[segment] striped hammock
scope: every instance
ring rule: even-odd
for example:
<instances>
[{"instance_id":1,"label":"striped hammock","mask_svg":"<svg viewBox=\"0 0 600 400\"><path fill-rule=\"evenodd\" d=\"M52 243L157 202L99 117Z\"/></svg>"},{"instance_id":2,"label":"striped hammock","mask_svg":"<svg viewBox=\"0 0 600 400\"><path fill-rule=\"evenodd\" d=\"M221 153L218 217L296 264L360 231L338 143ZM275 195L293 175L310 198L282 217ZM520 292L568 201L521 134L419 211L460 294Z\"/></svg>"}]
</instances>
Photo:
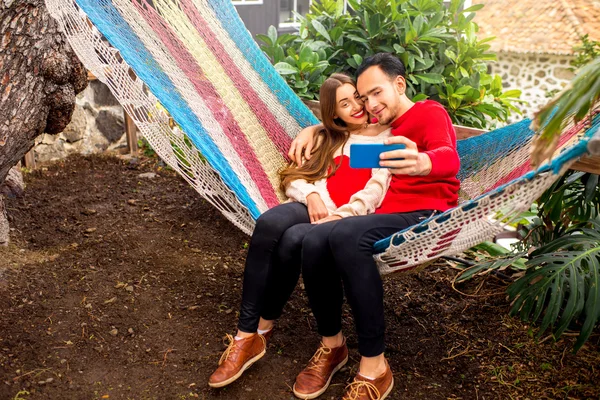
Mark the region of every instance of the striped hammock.
<instances>
[{"instance_id":1,"label":"striped hammock","mask_svg":"<svg viewBox=\"0 0 600 400\"><path fill-rule=\"evenodd\" d=\"M293 137L301 128L319 122L276 72L245 28L230 0L45 0L51 15L57 19L75 52L90 71L108 86L158 155L171 167L178 172L208 201L216 207L234 224L246 233L251 234L257 216L285 199L278 188L278 170L285 164L285 155ZM600 122L600 118L568 126L561 137L561 154L534 172L529 169L528 147L533 135L528 120L457 143L462 165L459 175L461 187L460 206L375 244L375 257L382 273L408 269L440 256L456 254L493 236L525 210L577 159L587 151L586 144ZM177 124L170 123L170 115Z\"/></svg>"}]
</instances>

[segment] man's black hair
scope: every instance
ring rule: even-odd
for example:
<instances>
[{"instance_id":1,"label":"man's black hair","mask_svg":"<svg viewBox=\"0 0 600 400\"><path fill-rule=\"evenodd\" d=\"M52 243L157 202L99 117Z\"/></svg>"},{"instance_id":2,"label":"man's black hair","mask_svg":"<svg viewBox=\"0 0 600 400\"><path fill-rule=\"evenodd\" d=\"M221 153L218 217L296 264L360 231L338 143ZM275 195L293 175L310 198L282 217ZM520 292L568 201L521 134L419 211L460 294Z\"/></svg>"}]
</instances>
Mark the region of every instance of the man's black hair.
<instances>
[{"instance_id":1,"label":"man's black hair","mask_svg":"<svg viewBox=\"0 0 600 400\"><path fill-rule=\"evenodd\" d=\"M406 70L404 65L401 60L389 53L378 53L374 55L366 58L363 61L356 71L356 80L364 71L373 66L377 66L392 80L399 76L405 77Z\"/></svg>"}]
</instances>

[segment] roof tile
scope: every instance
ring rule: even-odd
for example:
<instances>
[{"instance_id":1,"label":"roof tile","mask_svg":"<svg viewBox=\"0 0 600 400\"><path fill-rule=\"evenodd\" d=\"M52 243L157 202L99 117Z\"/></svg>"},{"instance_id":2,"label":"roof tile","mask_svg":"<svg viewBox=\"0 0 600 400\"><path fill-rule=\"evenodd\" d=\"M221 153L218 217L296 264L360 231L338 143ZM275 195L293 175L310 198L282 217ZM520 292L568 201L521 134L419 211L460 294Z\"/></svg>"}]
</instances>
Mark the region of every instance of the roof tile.
<instances>
[{"instance_id":1,"label":"roof tile","mask_svg":"<svg viewBox=\"0 0 600 400\"><path fill-rule=\"evenodd\" d=\"M591 40L600 41L600 0L473 0L473 4L486 4L483 8L476 13L475 22L480 26L478 36L483 38L495 35L496 39L491 42L492 49L496 51L529 52L541 53L572 54L573 48L581 43L580 37L587 33Z\"/></svg>"}]
</instances>

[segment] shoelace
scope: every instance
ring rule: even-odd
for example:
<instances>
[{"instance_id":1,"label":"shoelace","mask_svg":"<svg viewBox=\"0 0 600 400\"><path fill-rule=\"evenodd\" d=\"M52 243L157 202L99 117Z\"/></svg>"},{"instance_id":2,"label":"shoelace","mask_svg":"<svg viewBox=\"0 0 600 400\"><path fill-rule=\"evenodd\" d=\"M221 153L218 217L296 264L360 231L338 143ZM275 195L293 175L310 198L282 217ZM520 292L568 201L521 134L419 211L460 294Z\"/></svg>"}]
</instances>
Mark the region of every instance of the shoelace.
<instances>
[{"instance_id":1,"label":"shoelace","mask_svg":"<svg viewBox=\"0 0 600 400\"><path fill-rule=\"evenodd\" d=\"M229 342L226 349L222 355L219 361L218 365L220 365L227 359L234 348L237 342L232 335L228 334L226 334L223 341L225 345L225 339ZM263 335L258 335L263 342L263 343L266 347L266 340Z\"/></svg>"},{"instance_id":2,"label":"shoelace","mask_svg":"<svg viewBox=\"0 0 600 400\"><path fill-rule=\"evenodd\" d=\"M226 349L222 355L219 361L218 365L220 365L226 360L233 349L235 345L235 340L233 336L229 334L226 334L225 338L224 336L224 344L227 339L229 342Z\"/></svg>"},{"instance_id":3,"label":"shoelace","mask_svg":"<svg viewBox=\"0 0 600 400\"><path fill-rule=\"evenodd\" d=\"M307 367L307 370L319 370L321 367L324 361L322 358L323 355L327 355L331 353L332 351L331 349L323 345L321 345L321 346L317 351L313 357L311 359L310 363L311 365Z\"/></svg>"},{"instance_id":4,"label":"shoelace","mask_svg":"<svg viewBox=\"0 0 600 400\"><path fill-rule=\"evenodd\" d=\"M375 385L369 382L359 380L355 380L347 386L347 392L342 400L355 400L359 398L360 392L363 387L371 400L376 400L380 399L381 395L379 391Z\"/></svg>"}]
</instances>

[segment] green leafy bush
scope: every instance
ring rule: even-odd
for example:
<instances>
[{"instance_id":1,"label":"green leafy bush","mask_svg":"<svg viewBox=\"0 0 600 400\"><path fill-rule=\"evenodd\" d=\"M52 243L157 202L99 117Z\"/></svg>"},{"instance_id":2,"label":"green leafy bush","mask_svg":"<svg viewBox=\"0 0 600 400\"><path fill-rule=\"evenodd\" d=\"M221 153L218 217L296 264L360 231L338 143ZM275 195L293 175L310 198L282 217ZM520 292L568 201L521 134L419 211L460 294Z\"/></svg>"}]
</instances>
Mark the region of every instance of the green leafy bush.
<instances>
[{"instance_id":1,"label":"green leafy bush","mask_svg":"<svg viewBox=\"0 0 600 400\"><path fill-rule=\"evenodd\" d=\"M278 73L285 77L286 81L299 97L309 100L318 99L319 88L330 73L326 73L332 68L325 50L326 46L324 42L311 40L301 41L295 47L290 43L298 41L298 35L288 34L278 35L275 27L271 26L267 35L257 35L258 39L264 43L262 49L269 57ZM303 36L307 36L305 30Z\"/></svg>"},{"instance_id":2,"label":"green leafy bush","mask_svg":"<svg viewBox=\"0 0 600 400\"><path fill-rule=\"evenodd\" d=\"M520 90L503 91L500 75L492 76L487 72L487 63L497 58L490 50L490 38L478 41L476 34L478 27L472 20L482 5L476 5L463 10L464 0L452 0L448 7L440 0L347 0L348 10L344 12L344 0L322 0L313 2L310 13L304 17L298 16L301 23L299 33L278 35L274 27L270 28L267 35L258 35L262 48L276 68L298 95L306 99L317 99L319 86L325 78L335 72L353 73L364 58L379 52L393 53L403 61L407 69L407 95L415 101L431 97L445 106L455 123L480 128L491 128L499 121L506 121L511 111L519 113L514 103L519 101Z\"/></svg>"},{"instance_id":3,"label":"green leafy bush","mask_svg":"<svg viewBox=\"0 0 600 400\"><path fill-rule=\"evenodd\" d=\"M600 57L600 42L598 41L590 40L588 33L580 38L581 40L581 44L573 49L576 57L571 64L576 68L581 67L589 63L596 58Z\"/></svg>"}]
</instances>

